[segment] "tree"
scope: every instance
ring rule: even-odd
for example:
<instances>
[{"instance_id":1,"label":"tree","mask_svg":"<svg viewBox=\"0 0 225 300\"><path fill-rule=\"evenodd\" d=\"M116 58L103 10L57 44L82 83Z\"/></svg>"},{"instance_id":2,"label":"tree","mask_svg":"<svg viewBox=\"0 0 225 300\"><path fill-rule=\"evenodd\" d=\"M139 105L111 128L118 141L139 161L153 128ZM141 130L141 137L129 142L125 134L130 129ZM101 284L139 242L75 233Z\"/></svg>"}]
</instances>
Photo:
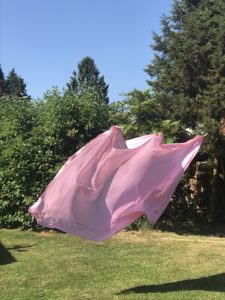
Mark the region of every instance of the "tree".
<instances>
[{"instance_id":1,"label":"tree","mask_svg":"<svg viewBox=\"0 0 225 300\"><path fill-rule=\"evenodd\" d=\"M109 108L110 116L110 120L111 124L122 126L123 132L127 139L132 138L135 136L138 136L162 131L164 134L164 139L169 142L178 141L185 137L185 133L179 121L173 121L162 117L160 103L157 101L155 96L151 94L149 90L142 91L135 89L130 92L124 95L125 97L123 101L114 102L110 104Z\"/></svg>"},{"instance_id":2,"label":"tree","mask_svg":"<svg viewBox=\"0 0 225 300\"><path fill-rule=\"evenodd\" d=\"M209 132L207 141L204 145L204 150L207 154L213 170L212 183L211 189L212 193L210 199L212 203L211 220L220 220L225 219L225 137L221 128L225 113L225 2L218 0L213 1L209 0L175 0L171 16L163 16L161 21L162 25L162 35L154 34L154 43L152 47L156 51L155 56L151 64L145 69L152 79L148 81L162 109L162 114L169 119L181 121L184 128L191 130L194 134L198 133Z\"/></svg>"},{"instance_id":3,"label":"tree","mask_svg":"<svg viewBox=\"0 0 225 300\"><path fill-rule=\"evenodd\" d=\"M6 86L6 83L3 71L2 72L1 64L0 67L0 97L2 97L4 95Z\"/></svg>"},{"instance_id":4,"label":"tree","mask_svg":"<svg viewBox=\"0 0 225 300\"><path fill-rule=\"evenodd\" d=\"M9 95L17 97L20 97L27 96L26 89L26 85L24 81L21 77L16 74L14 67L9 73L6 82L6 94Z\"/></svg>"},{"instance_id":5,"label":"tree","mask_svg":"<svg viewBox=\"0 0 225 300\"><path fill-rule=\"evenodd\" d=\"M78 65L78 73L74 72L73 72L69 83L67 83L68 90L80 94L80 95L86 92L91 91L92 93L96 93L100 100L106 103L110 102L107 96L108 92L108 84L107 86L104 80L104 76L100 76L100 72L97 68L93 59L89 57L85 57Z\"/></svg>"},{"instance_id":6,"label":"tree","mask_svg":"<svg viewBox=\"0 0 225 300\"><path fill-rule=\"evenodd\" d=\"M70 77L70 81L71 82L67 83L67 87L70 92L74 92L77 93L78 91L78 85L77 78L77 74L74 70L72 73L71 79Z\"/></svg>"},{"instance_id":7,"label":"tree","mask_svg":"<svg viewBox=\"0 0 225 300\"><path fill-rule=\"evenodd\" d=\"M37 167L36 153L30 143L30 137L32 129L34 125L34 114L32 102L26 97L22 97L2 96L0 103L0 179L1 183L0 188L0 226L14 226L23 224L26 225L31 222L27 209L28 205L32 200L32 190L34 186L34 178L39 171Z\"/></svg>"},{"instance_id":8,"label":"tree","mask_svg":"<svg viewBox=\"0 0 225 300\"><path fill-rule=\"evenodd\" d=\"M29 226L33 224L31 216L28 213L28 208L38 197L43 191L47 184L55 175L64 162L74 153L98 134L108 128L108 105L97 98L95 94L91 94L90 91L80 95L72 93L61 93L58 89L54 88L52 90L45 93L43 99L32 101L27 97L2 96L0 103L0 210L0 226Z\"/></svg>"}]
</instances>

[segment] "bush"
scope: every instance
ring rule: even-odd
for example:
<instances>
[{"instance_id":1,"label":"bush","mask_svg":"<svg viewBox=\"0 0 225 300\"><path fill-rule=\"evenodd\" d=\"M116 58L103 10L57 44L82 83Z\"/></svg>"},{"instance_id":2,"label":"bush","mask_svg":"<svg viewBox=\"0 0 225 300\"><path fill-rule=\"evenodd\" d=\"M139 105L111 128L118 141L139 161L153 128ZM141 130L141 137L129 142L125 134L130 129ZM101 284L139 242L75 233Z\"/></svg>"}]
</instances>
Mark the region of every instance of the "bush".
<instances>
[{"instance_id":1,"label":"bush","mask_svg":"<svg viewBox=\"0 0 225 300\"><path fill-rule=\"evenodd\" d=\"M62 94L55 88L51 91L47 92L42 100L36 101L32 101L27 98L3 97L0 101L0 213L0 226L10 227L21 226L26 227L35 226L34 220L30 216L27 211L28 207L37 200L38 196L42 193L48 182L52 179L66 159L99 133L108 128L108 113L107 104L100 101L93 94L87 93L79 96L69 92Z\"/></svg>"}]
</instances>

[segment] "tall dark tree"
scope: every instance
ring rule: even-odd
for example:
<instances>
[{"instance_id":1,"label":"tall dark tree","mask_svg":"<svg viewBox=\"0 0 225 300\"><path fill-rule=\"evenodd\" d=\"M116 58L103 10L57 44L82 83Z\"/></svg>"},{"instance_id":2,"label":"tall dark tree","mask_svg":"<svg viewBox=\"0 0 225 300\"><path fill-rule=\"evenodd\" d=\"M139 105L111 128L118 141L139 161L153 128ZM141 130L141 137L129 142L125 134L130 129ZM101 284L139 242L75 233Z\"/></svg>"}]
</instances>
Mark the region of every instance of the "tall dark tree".
<instances>
[{"instance_id":1,"label":"tall dark tree","mask_svg":"<svg viewBox=\"0 0 225 300\"><path fill-rule=\"evenodd\" d=\"M14 67L9 73L6 82L6 94L9 95L17 97L20 97L27 96L26 89L26 85L24 81L21 77L16 74Z\"/></svg>"},{"instance_id":2,"label":"tall dark tree","mask_svg":"<svg viewBox=\"0 0 225 300\"><path fill-rule=\"evenodd\" d=\"M154 44L152 46L156 53L153 61L146 69L151 78L149 82L162 108L162 115L169 119L180 120L185 128L189 128L195 133L209 132L205 148L213 167L212 189L212 194L210 198L213 202L213 208L212 219L225 219L225 136L222 126L225 115L225 2L220 0L175 0L172 11L171 16L164 16L161 21L162 25L162 31L161 35L154 34Z\"/></svg>"},{"instance_id":3,"label":"tall dark tree","mask_svg":"<svg viewBox=\"0 0 225 300\"><path fill-rule=\"evenodd\" d=\"M83 94L87 92L92 92L98 95L98 98L104 102L108 103L109 101L107 94L108 94L108 85L106 85L104 78L104 76L100 76L100 72L97 68L93 59L89 57L85 57L78 65L78 71L76 74L75 70L72 75L69 83L67 83L68 90L72 91L79 94Z\"/></svg>"},{"instance_id":4,"label":"tall dark tree","mask_svg":"<svg viewBox=\"0 0 225 300\"><path fill-rule=\"evenodd\" d=\"M0 67L0 97L2 97L4 95L6 86L6 82L3 71L1 67L1 64Z\"/></svg>"},{"instance_id":5,"label":"tall dark tree","mask_svg":"<svg viewBox=\"0 0 225 300\"><path fill-rule=\"evenodd\" d=\"M76 93L78 92L78 85L77 78L77 74L74 70L70 79L70 82L67 83L67 87L69 91L72 91Z\"/></svg>"}]
</instances>

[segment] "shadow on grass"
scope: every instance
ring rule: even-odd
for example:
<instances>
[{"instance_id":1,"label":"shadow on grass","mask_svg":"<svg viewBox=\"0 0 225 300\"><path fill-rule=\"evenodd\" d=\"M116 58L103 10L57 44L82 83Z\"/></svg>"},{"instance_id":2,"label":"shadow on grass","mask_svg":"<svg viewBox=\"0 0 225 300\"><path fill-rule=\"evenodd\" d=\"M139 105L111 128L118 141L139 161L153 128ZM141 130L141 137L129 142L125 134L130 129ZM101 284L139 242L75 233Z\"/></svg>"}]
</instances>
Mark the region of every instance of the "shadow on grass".
<instances>
[{"instance_id":1,"label":"shadow on grass","mask_svg":"<svg viewBox=\"0 0 225 300\"><path fill-rule=\"evenodd\" d=\"M27 251L27 248L35 246L37 244L29 245L15 245L11 247L7 248L0 242L0 265L2 265L12 263L17 261L14 257L9 251L10 250L14 250L18 252L23 252Z\"/></svg>"},{"instance_id":2,"label":"shadow on grass","mask_svg":"<svg viewBox=\"0 0 225 300\"><path fill-rule=\"evenodd\" d=\"M0 265L8 264L14 262L16 262L16 260L11 254L4 246L1 242L0 245Z\"/></svg>"},{"instance_id":3,"label":"shadow on grass","mask_svg":"<svg viewBox=\"0 0 225 300\"><path fill-rule=\"evenodd\" d=\"M134 294L143 293L145 294L150 293L163 293L179 291L190 291L197 290L208 291L221 292L225 292L225 273L220 273L222 274L218 274L206 277L199 278L195 279L191 279L173 282L166 283L155 285L146 285L138 286L128 289L124 290L117 294L118 295L123 294L127 294L136 293Z\"/></svg>"}]
</instances>

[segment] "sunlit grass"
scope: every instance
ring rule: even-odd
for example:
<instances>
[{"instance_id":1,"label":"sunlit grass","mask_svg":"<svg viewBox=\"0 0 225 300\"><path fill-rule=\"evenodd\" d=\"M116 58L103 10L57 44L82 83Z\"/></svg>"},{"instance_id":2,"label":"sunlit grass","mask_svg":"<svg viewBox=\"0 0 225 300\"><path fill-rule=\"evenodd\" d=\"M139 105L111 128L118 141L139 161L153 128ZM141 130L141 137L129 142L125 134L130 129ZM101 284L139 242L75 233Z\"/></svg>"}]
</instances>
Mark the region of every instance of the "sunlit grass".
<instances>
[{"instance_id":1,"label":"sunlit grass","mask_svg":"<svg viewBox=\"0 0 225 300\"><path fill-rule=\"evenodd\" d=\"M193 236L179 236L175 234L155 232L122 232L109 241L98 243L83 240L69 235L52 232L37 232L1 229L0 234L1 238L0 275L0 299L116 299L221 299L225 298L225 239L220 238Z\"/></svg>"}]
</instances>

